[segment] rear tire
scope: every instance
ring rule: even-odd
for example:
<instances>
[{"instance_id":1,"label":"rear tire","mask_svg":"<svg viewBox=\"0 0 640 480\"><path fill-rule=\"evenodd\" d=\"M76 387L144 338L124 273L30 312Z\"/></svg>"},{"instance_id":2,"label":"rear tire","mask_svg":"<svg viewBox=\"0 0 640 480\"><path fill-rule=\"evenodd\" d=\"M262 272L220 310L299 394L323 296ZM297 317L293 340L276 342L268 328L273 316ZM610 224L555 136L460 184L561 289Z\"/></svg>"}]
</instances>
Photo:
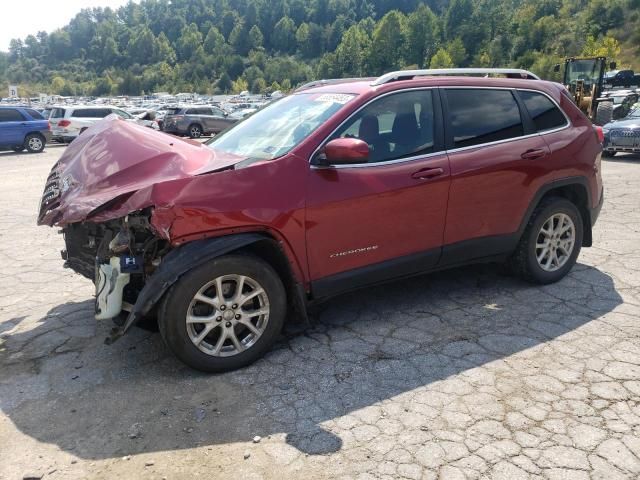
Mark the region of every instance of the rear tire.
<instances>
[{"instance_id":1,"label":"rear tire","mask_svg":"<svg viewBox=\"0 0 640 480\"><path fill-rule=\"evenodd\" d=\"M602 154L603 157L607 158L611 158L615 156L617 152L613 151L614 152L607 151L603 151Z\"/></svg>"},{"instance_id":2,"label":"rear tire","mask_svg":"<svg viewBox=\"0 0 640 480\"><path fill-rule=\"evenodd\" d=\"M613 118L613 102L607 101L605 102L599 102L596 110L594 123L597 125L602 126L610 122Z\"/></svg>"},{"instance_id":3,"label":"rear tire","mask_svg":"<svg viewBox=\"0 0 640 480\"><path fill-rule=\"evenodd\" d=\"M193 124L189 126L188 131L190 138L195 139L199 138L202 136L203 132L202 127L198 124Z\"/></svg>"},{"instance_id":4,"label":"rear tire","mask_svg":"<svg viewBox=\"0 0 640 480\"><path fill-rule=\"evenodd\" d=\"M39 153L43 151L45 147L45 139L39 134L30 134L25 137L24 146L30 153Z\"/></svg>"},{"instance_id":5,"label":"rear tire","mask_svg":"<svg viewBox=\"0 0 640 480\"><path fill-rule=\"evenodd\" d=\"M522 278L533 283L546 284L557 282L565 276L575 264L581 248L584 234L582 217L576 205L566 199L559 197L550 197L543 200L535 209L527 225L516 250L509 261L512 271Z\"/></svg>"},{"instance_id":6,"label":"rear tire","mask_svg":"<svg viewBox=\"0 0 640 480\"><path fill-rule=\"evenodd\" d=\"M224 372L247 366L261 357L271 348L282 328L286 313L286 293L280 277L270 265L258 257L247 255L226 255L197 267L183 275L166 294L159 313L158 326L165 343L182 362L195 369L207 372Z\"/></svg>"}]
</instances>

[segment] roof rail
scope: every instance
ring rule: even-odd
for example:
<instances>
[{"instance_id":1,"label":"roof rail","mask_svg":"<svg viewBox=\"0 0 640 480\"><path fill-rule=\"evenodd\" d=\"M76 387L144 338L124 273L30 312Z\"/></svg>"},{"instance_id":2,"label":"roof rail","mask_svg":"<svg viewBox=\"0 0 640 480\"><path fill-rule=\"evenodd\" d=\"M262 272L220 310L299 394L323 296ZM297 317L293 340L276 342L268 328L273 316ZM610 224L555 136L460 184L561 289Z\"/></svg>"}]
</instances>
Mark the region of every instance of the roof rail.
<instances>
[{"instance_id":1,"label":"roof rail","mask_svg":"<svg viewBox=\"0 0 640 480\"><path fill-rule=\"evenodd\" d=\"M346 83L356 81L361 81L370 79L372 78L361 77L356 78L344 78L328 79L314 80L297 87L295 90L296 92L304 90L311 88L316 87L335 84Z\"/></svg>"},{"instance_id":2,"label":"roof rail","mask_svg":"<svg viewBox=\"0 0 640 480\"><path fill-rule=\"evenodd\" d=\"M436 76L440 75L445 76L476 75L488 75L492 74L503 75L512 78L518 78L540 80L538 76L526 70L509 68L448 68L446 69L434 69L412 70L396 71L385 74L377 78L371 85L374 86L385 84L393 81L411 79L418 76Z\"/></svg>"}]
</instances>

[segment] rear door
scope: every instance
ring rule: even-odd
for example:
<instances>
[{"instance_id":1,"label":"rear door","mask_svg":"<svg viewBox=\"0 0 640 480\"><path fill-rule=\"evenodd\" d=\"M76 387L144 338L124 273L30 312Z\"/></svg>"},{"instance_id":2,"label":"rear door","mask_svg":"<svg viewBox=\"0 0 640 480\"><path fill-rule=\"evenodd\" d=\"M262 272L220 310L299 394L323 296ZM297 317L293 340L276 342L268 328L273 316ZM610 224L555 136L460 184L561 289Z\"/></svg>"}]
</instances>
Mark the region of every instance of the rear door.
<instances>
[{"instance_id":1,"label":"rear door","mask_svg":"<svg viewBox=\"0 0 640 480\"><path fill-rule=\"evenodd\" d=\"M0 143L4 146L15 146L23 144L25 135L28 129L28 124L26 119L17 109L9 108L0 109Z\"/></svg>"},{"instance_id":2,"label":"rear door","mask_svg":"<svg viewBox=\"0 0 640 480\"><path fill-rule=\"evenodd\" d=\"M537 134L519 98L513 90L496 88L448 87L442 89L447 131L447 143L451 169L451 186L445 231L442 264L460 263L477 258L500 254L513 249L518 240L517 231L535 193L541 185L551 178L553 170L549 165L550 150L543 138Z\"/></svg>"},{"instance_id":3,"label":"rear door","mask_svg":"<svg viewBox=\"0 0 640 480\"><path fill-rule=\"evenodd\" d=\"M309 270L315 295L323 296L366 284L423 271L435 265L440 257L449 189L449 165L443 142L441 109L437 89L418 89L393 93L376 99L350 117L329 139L350 137L362 139L370 146L369 163L310 168L309 178L306 229Z\"/></svg>"}]
</instances>

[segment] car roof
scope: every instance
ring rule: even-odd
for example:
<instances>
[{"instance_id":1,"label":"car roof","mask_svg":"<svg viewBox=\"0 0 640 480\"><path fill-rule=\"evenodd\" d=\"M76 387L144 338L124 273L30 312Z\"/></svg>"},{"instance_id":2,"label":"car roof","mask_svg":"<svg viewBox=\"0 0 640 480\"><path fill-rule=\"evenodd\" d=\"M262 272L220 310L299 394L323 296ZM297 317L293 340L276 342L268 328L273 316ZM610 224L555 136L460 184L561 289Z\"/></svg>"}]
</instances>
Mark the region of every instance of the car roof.
<instances>
[{"instance_id":1,"label":"car roof","mask_svg":"<svg viewBox=\"0 0 640 480\"><path fill-rule=\"evenodd\" d=\"M509 78L479 77L465 76L422 76L404 80L398 80L378 85L372 85L372 79L366 79L315 86L299 90L294 94L315 93L334 93L359 95L371 92L377 92L381 93L390 91L424 87L445 87L450 86L484 88L513 88L539 90L549 94L556 98L564 87L558 83L540 80Z\"/></svg>"}]
</instances>

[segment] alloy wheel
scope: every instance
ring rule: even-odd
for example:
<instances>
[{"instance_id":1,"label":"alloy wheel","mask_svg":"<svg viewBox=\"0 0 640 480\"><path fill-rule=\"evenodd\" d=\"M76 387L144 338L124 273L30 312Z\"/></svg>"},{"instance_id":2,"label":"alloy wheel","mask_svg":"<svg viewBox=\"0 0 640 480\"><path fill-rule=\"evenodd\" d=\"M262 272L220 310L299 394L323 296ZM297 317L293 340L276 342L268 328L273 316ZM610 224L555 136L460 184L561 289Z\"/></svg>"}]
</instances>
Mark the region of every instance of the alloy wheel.
<instances>
[{"instance_id":1,"label":"alloy wheel","mask_svg":"<svg viewBox=\"0 0 640 480\"><path fill-rule=\"evenodd\" d=\"M28 146L30 150L34 151L38 151L42 149L43 145L42 140L37 137L33 137L28 140Z\"/></svg>"},{"instance_id":2,"label":"alloy wheel","mask_svg":"<svg viewBox=\"0 0 640 480\"><path fill-rule=\"evenodd\" d=\"M269 300L265 290L257 281L247 276L239 275L224 275L217 278L200 288L191 301L185 318L189 338L198 349L206 354L218 357L226 357L236 355L252 347L264 333L269 319L270 309Z\"/></svg>"},{"instance_id":3,"label":"alloy wheel","mask_svg":"<svg viewBox=\"0 0 640 480\"><path fill-rule=\"evenodd\" d=\"M201 131L200 127L196 126L192 126L194 127L191 127L190 132L191 137L195 138L199 138L200 137L202 132Z\"/></svg>"},{"instance_id":4,"label":"alloy wheel","mask_svg":"<svg viewBox=\"0 0 640 480\"><path fill-rule=\"evenodd\" d=\"M573 221L569 215L562 213L557 213L550 216L543 224L537 236L535 253L538 264L542 269L548 272L553 272L558 270L564 266L570 258L575 246L576 229Z\"/></svg>"}]
</instances>

